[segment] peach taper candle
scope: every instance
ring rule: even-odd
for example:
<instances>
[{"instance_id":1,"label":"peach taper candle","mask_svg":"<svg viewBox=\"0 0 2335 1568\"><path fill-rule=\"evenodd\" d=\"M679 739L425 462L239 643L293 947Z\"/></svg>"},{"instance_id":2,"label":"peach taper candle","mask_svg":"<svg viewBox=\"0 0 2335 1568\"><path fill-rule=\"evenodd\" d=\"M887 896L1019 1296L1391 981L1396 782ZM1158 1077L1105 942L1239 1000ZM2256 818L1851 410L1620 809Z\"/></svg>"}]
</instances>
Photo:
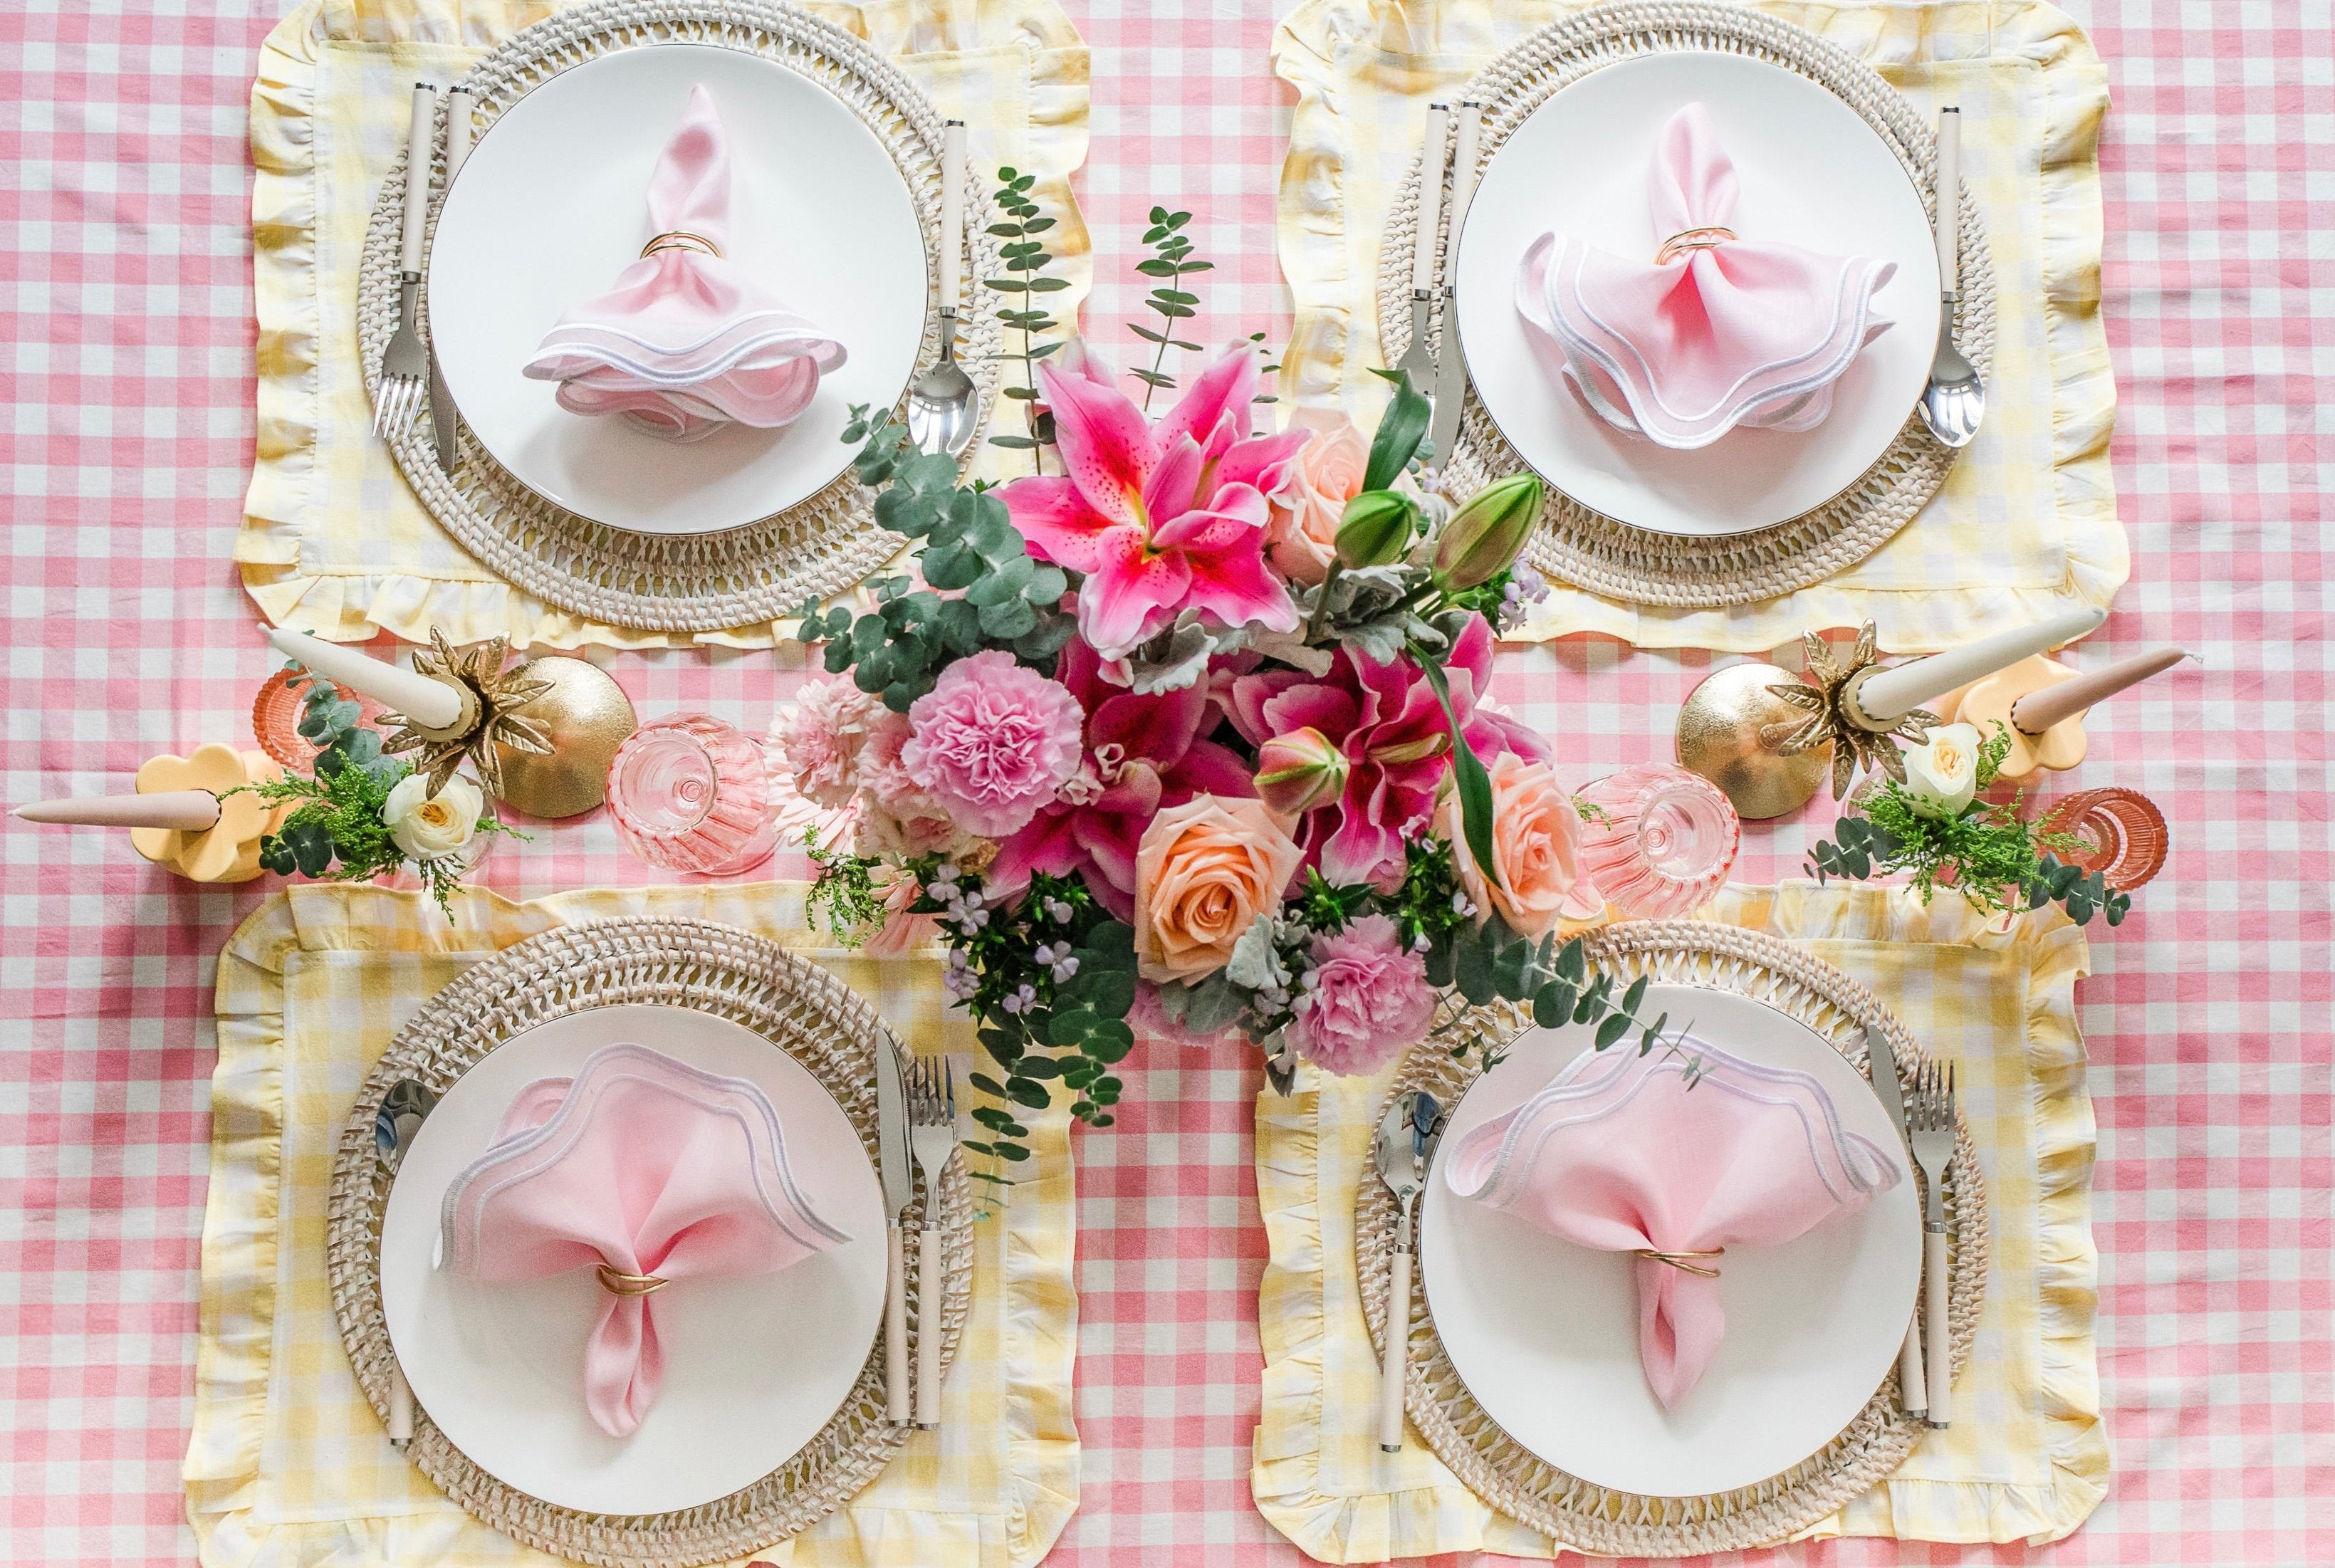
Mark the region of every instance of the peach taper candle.
<instances>
[{"instance_id":1,"label":"peach taper candle","mask_svg":"<svg viewBox=\"0 0 2335 1568\"><path fill-rule=\"evenodd\" d=\"M169 753L148 760L136 775L137 794L48 800L16 808L15 816L31 822L129 828L132 847L140 856L189 879L205 883L237 883L258 876L260 840L277 827L289 806L232 791L280 776L281 768L263 752L207 743L184 759Z\"/></svg>"},{"instance_id":2,"label":"peach taper candle","mask_svg":"<svg viewBox=\"0 0 2335 1568\"><path fill-rule=\"evenodd\" d=\"M1999 726L2009 732L2011 743L2000 769L2000 777L2017 782L2040 770L2067 770L2081 763L2088 747L2081 720L2095 703L2167 669L2187 656L2185 650L2167 647L2085 673L2039 655L2027 658L1970 686L1961 696L1953 717L1991 736Z\"/></svg>"}]
</instances>

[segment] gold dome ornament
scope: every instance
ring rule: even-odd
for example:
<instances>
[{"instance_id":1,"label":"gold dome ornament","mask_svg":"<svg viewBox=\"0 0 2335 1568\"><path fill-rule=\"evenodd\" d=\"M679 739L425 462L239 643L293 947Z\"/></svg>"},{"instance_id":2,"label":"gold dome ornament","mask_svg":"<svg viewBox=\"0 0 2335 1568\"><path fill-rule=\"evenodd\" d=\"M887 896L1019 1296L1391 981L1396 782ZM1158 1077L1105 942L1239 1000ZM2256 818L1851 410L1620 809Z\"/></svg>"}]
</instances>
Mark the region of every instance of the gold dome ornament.
<instances>
[{"instance_id":1,"label":"gold dome ornament","mask_svg":"<svg viewBox=\"0 0 2335 1568\"><path fill-rule=\"evenodd\" d=\"M1676 729L1676 754L1680 764L1717 784L1744 820L1769 820L1800 809L1824 781L1829 761L1835 799L1842 798L1859 767L1876 767L1894 779L1904 777L1895 738L1919 741L1938 720L1925 710L1911 710L1882 725L1854 703L1854 691L1875 668L1875 626L1866 622L1844 664L1836 663L1830 645L1812 632L1803 636L1810 681L1768 664L1748 663L1719 669L1699 684L1681 707Z\"/></svg>"},{"instance_id":2,"label":"gold dome ornament","mask_svg":"<svg viewBox=\"0 0 2335 1568\"><path fill-rule=\"evenodd\" d=\"M435 727L406 713L386 712L382 722L394 727L382 743L386 754L413 753L412 764L434 793L467 758L488 792L532 817L555 818L580 814L602 803L607 761L636 725L630 702L611 677L583 660L550 654L505 668L509 641L501 635L467 648L456 648L433 628L431 648L414 653L413 670L454 689L461 702L451 724Z\"/></svg>"}]
</instances>

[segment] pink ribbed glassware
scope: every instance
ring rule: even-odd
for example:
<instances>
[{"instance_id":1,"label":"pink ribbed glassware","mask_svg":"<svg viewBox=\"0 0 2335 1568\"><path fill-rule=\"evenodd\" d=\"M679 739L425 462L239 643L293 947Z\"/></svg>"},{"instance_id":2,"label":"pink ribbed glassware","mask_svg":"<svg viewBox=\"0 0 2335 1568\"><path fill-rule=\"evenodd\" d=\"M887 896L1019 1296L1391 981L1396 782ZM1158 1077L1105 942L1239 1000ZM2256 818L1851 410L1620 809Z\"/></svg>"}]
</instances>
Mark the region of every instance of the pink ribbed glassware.
<instances>
[{"instance_id":1,"label":"pink ribbed glassware","mask_svg":"<svg viewBox=\"0 0 2335 1568\"><path fill-rule=\"evenodd\" d=\"M706 714L679 714L644 723L618 748L608 767L607 802L618 838L639 858L667 869L719 875L745 871L770 857L776 846L764 754L755 740L735 728Z\"/></svg>"},{"instance_id":2,"label":"pink ribbed glassware","mask_svg":"<svg viewBox=\"0 0 2335 1568\"><path fill-rule=\"evenodd\" d=\"M1660 920L1685 915L1707 901L1725 881L1738 852L1740 820L1728 799L1708 780L1672 764L1647 763L1631 767L1585 787L1580 797L1603 811L1584 824L1584 863L1599 891L1627 915Z\"/></svg>"}]
</instances>

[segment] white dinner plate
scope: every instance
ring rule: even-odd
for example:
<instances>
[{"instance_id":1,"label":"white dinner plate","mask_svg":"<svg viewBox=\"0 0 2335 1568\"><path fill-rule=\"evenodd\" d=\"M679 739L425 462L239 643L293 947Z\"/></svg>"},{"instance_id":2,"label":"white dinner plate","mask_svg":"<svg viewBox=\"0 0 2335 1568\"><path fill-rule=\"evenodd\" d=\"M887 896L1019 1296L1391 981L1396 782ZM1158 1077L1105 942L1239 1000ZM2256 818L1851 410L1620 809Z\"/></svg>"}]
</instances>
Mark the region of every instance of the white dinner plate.
<instances>
[{"instance_id":1,"label":"white dinner plate","mask_svg":"<svg viewBox=\"0 0 2335 1568\"><path fill-rule=\"evenodd\" d=\"M572 67L528 93L484 131L445 198L426 267L432 342L454 401L477 440L513 478L556 504L595 521L644 533L715 532L769 517L817 494L844 470L853 451L839 440L851 403L893 406L914 372L927 301L926 250L906 186L889 153L851 108L807 77L756 55L704 44L654 44L625 50ZM732 425L692 444L667 443L614 417L574 415L557 405L556 384L520 374L543 336L571 307L606 292L650 237L645 201L649 176L699 83L709 89L728 132L734 189L729 258L757 275L778 298L844 344L848 363L821 382L810 410L776 431Z\"/></svg>"},{"instance_id":2,"label":"white dinner plate","mask_svg":"<svg viewBox=\"0 0 2335 1568\"><path fill-rule=\"evenodd\" d=\"M1726 1337L1702 1379L1675 1408L1665 1410L1646 1383L1639 1357L1634 1257L1564 1242L1513 1215L1452 1195L1444 1179L1445 1158L1467 1132L1525 1101L1593 1040L1590 1026L1526 1031L1452 1109L1422 1201L1419 1261L1435 1329L1462 1381L1486 1412L1516 1441L1552 1466L1603 1487L1644 1495L1700 1495L1752 1485L1785 1471L1828 1444L1857 1416L1894 1364L1914 1309L1922 1264L1922 1235L1914 1181L1908 1176L1857 1213L1777 1248L1730 1250L1721 1265ZM1806 1026L1763 1004L1731 993L1662 984L1650 987L1642 1011L1691 1024L1701 1040L1752 1062L1808 1072L1826 1087L1846 1126L1905 1163L1901 1141L1865 1079Z\"/></svg>"},{"instance_id":3,"label":"white dinner plate","mask_svg":"<svg viewBox=\"0 0 2335 1568\"><path fill-rule=\"evenodd\" d=\"M453 1444L487 1473L546 1503L587 1512L649 1515L714 1502L778 1469L829 1421L857 1379L881 1324L887 1263L880 1183L851 1124L834 1098L790 1055L742 1026L687 1009L630 1004L568 1014L516 1036L478 1061L438 1103L403 1158L384 1213L380 1273L387 1332L419 1405ZM611 1438L592 1421L583 1399L583 1353L605 1293L588 1269L519 1284L481 1285L432 1266L442 1198L455 1176L484 1152L503 1113L521 1087L541 1077L572 1075L596 1049L625 1040L649 1046L698 1069L755 1082L770 1099L782 1127L789 1166L812 1208L852 1239L768 1275L679 1281L655 1298L665 1371L657 1399L629 1438Z\"/></svg>"},{"instance_id":4,"label":"white dinner plate","mask_svg":"<svg viewBox=\"0 0 2335 1568\"><path fill-rule=\"evenodd\" d=\"M1921 194L1882 139L1848 105L1802 75L1759 61L1711 53L1667 53L1612 63L1556 92L1509 136L1490 160L1470 207L1458 246L1458 329L1467 369L1489 415L1521 458L1555 488L1596 511L1639 528L1676 535L1717 536L1762 528L1807 513L1853 485L1886 450L1915 407L1934 353L1940 306L1935 247ZM1544 232L1574 236L1615 254L1652 256L1662 239L1648 211L1647 178L1658 132L1680 108L1702 102L1738 170L1740 192L1732 226L1742 236L1785 239L1817 252L1894 260L1898 269L1874 302L1894 324L1860 353L1836 384L1831 415L1812 432L1738 429L1697 451L1672 451L1597 417L1534 350L1514 301L1515 278L1527 247Z\"/></svg>"}]
</instances>

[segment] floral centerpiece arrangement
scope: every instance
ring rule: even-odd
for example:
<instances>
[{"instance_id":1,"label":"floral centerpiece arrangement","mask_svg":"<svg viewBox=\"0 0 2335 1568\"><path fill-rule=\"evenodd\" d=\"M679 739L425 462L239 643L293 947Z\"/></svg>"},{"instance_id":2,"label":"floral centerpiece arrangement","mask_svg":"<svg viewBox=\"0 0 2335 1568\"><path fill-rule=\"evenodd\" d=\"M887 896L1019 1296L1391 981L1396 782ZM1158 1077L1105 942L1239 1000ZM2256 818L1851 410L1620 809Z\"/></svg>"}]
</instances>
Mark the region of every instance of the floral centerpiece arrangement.
<instances>
[{"instance_id":1,"label":"floral centerpiece arrangement","mask_svg":"<svg viewBox=\"0 0 2335 1568\"><path fill-rule=\"evenodd\" d=\"M946 944L950 994L974 1014L993 1070L974 1075L985 1153L1006 1165L1027 1156L1018 1113L1065 1092L1081 1120L1107 1126L1124 1086L1113 1070L1138 1040L1252 1043L1283 1088L1300 1060L1335 1073L1369 1072L1429 1036L1463 1041L1466 1010L1504 1001L1545 1022L1596 1021L1599 1042L1658 1043L1667 1021L1636 1019L1642 985L1618 998L1560 926L1603 909L1581 870L1579 808L1552 774L1548 743L1488 701L1495 631L1545 589L1517 558L1543 506L1537 479L1507 479L1455 505L1411 471L1429 407L1402 378L1372 440L1340 417L1256 435L1260 356L1245 343L1213 362L1155 421L1075 338L1034 367L1057 468L993 488L958 488L953 463L910 450L898 425L860 414L857 466L884 525L922 544L920 576L878 578L865 613L806 605L799 633L838 679L808 685L776 732L794 788L829 814L813 898L834 928L895 947L937 933Z\"/></svg>"},{"instance_id":2,"label":"floral centerpiece arrangement","mask_svg":"<svg viewBox=\"0 0 2335 1568\"><path fill-rule=\"evenodd\" d=\"M373 881L411 866L451 920L451 896L482 847L482 838L499 835L526 837L495 820L477 783L451 771L436 784L401 758L384 754L381 733L362 722L362 707L333 684L294 665L288 685L306 685L297 733L318 750L308 775L294 771L232 791L296 803L275 832L261 840L260 864L278 875L340 881Z\"/></svg>"}]
</instances>

